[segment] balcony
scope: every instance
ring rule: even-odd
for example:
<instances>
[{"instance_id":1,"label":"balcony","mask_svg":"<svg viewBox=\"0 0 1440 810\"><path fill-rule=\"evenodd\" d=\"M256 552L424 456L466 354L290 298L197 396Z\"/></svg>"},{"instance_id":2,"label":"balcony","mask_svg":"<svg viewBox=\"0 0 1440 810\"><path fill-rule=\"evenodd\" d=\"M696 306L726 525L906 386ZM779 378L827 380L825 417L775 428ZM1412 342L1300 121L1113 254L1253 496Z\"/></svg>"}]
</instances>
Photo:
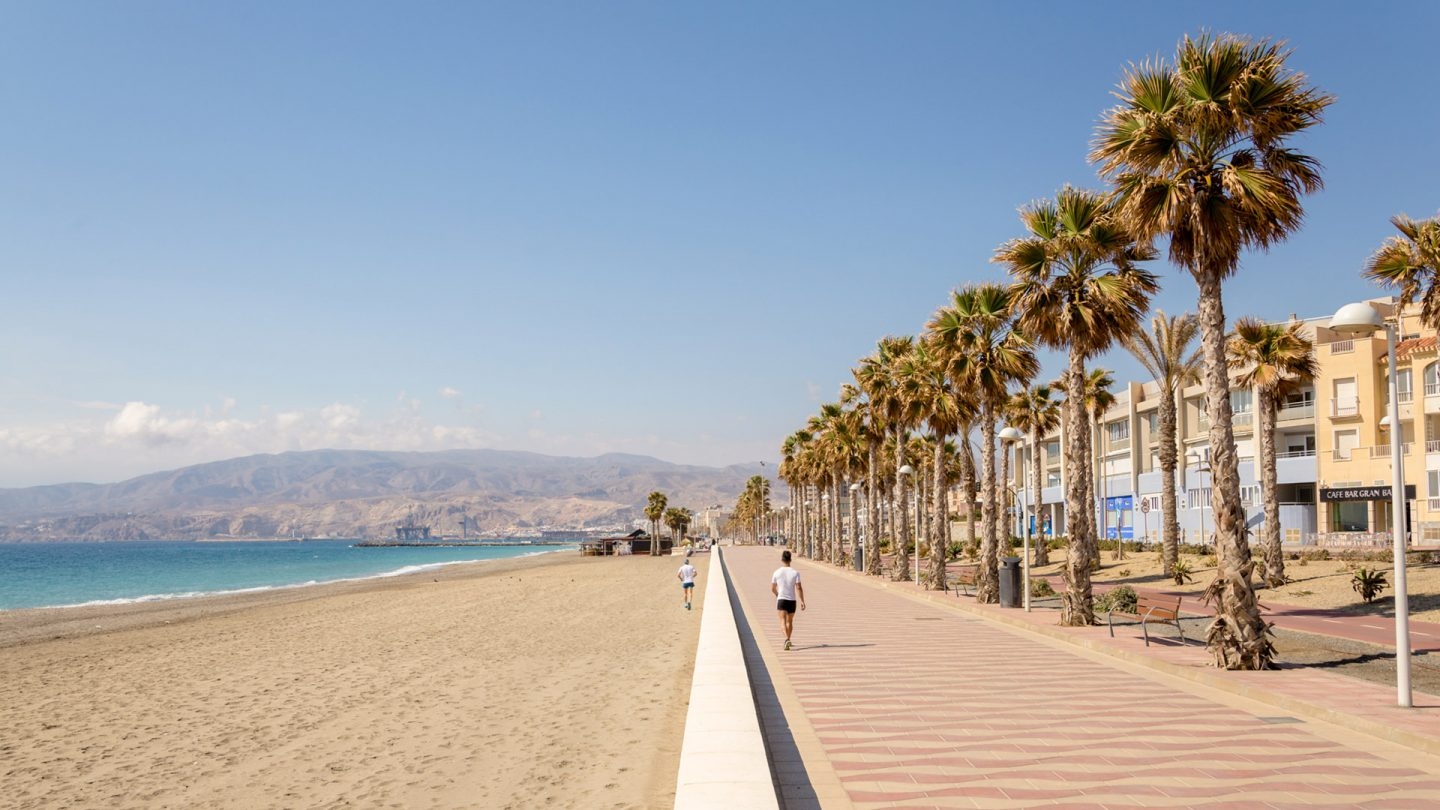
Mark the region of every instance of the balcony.
<instances>
[{"instance_id":1,"label":"balcony","mask_svg":"<svg viewBox=\"0 0 1440 810\"><path fill-rule=\"evenodd\" d=\"M1425 451L1427 454L1440 453L1440 440L1427 440L1425 443Z\"/></svg>"},{"instance_id":2,"label":"balcony","mask_svg":"<svg viewBox=\"0 0 1440 810\"><path fill-rule=\"evenodd\" d=\"M1354 340L1342 340L1336 341L1330 344L1330 354L1337 354L1350 353L1354 351Z\"/></svg>"},{"instance_id":3,"label":"balcony","mask_svg":"<svg viewBox=\"0 0 1440 810\"><path fill-rule=\"evenodd\" d=\"M1368 448L1370 459L1387 459L1391 457L1392 447L1388 442L1385 444ZM1411 443L1402 443L1401 448L1402 456L1408 456L1411 449Z\"/></svg>"},{"instance_id":4,"label":"balcony","mask_svg":"<svg viewBox=\"0 0 1440 810\"><path fill-rule=\"evenodd\" d=\"M1358 419L1360 415L1359 401L1358 397L1331 398L1330 416L1332 420Z\"/></svg>"},{"instance_id":5,"label":"balcony","mask_svg":"<svg viewBox=\"0 0 1440 810\"><path fill-rule=\"evenodd\" d=\"M1366 448L1354 447L1356 448L1342 449L1338 448L1332 449L1332 460L1344 462L1349 461Z\"/></svg>"},{"instance_id":6,"label":"balcony","mask_svg":"<svg viewBox=\"0 0 1440 810\"><path fill-rule=\"evenodd\" d=\"M1440 511L1440 498L1427 498L1427 510L1433 512Z\"/></svg>"},{"instance_id":7,"label":"balcony","mask_svg":"<svg viewBox=\"0 0 1440 810\"><path fill-rule=\"evenodd\" d=\"M1313 420L1315 416L1315 407L1313 401L1301 404L1284 406L1277 411L1277 422L1282 423L1288 421ZM1440 402L1440 397L1437 397L1437 402Z\"/></svg>"},{"instance_id":8,"label":"balcony","mask_svg":"<svg viewBox=\"0 0 1440 810\"><path fill-rule=\"evenodd\" d=\"M1423 412L1426 414L1440 414L1440 383L1427 383L1424 387Z\"/></svg>"}]
</instances>

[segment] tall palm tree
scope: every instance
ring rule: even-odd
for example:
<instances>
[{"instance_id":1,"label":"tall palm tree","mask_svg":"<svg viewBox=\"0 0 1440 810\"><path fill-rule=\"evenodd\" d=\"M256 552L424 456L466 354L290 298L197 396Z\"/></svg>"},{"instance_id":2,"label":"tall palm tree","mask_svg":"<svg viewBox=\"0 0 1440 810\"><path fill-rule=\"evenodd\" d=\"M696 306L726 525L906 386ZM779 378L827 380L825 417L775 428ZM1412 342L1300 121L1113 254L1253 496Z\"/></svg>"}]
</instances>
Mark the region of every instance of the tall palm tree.
<instances>
[{"instance_id":1,"label":"tall palm tree","mask_svg":"<svg viewBox=\"0 0 1440 810\"><path fill-rule=\"evenodd\" d=\"M1117 402L1113 391L1114 381L1112 373L1107 369L1096 368L1088 371L1084 380L1083 397L1084 406L1089 419L1085 433L1086 447L1085 484L1090 504L1101 504L1095 478L1097 460L1103 463L1106 438L1101 433L1103 415ZM1092 548L1092 565L1099 565L1098 545ZM1095 513L1093 508L1088 514L1092 531L1098 531L1093 524ZM1123 557L1123 544L1117 544L1117 559ZM1101 443L1098 453L1095 445ZM1105 475L1106 470L1102 469L1100 474Z\"/></svg>"},{"instance_id":2,"label":"tall palm tree","mask_svg":"<svg viewBox=\"0 0 1440 810\"><path fill-rule=\"evenodd\" d=\"M1198 329L1198 320L1191 314L1168 316L1162 311L1157 311L1151 322L1149 331L1136 331L1125 343L1126 348L1150 373L1159 386L1158 425L1158 452L1161 471L1161 494L1162 528L1161 560L1163 572L1171 572L1178 560L1179 529L1176 476L1178 457L1178 434L1177 401L1179 394L1186 386L1198 381L1199 353L1191 348Z\"/></svg>"},{"instance_id":3,"label":"tall palm tree","mask_svg":"<svg viewBox=\"0 0 1440 810\"><path fill-rule=\"evenodd\" d=\"M1048 547L1041 529L1044 524L1041 514L1042 501L1043 465L1041 439L1058 426L1060 417L1058 402L1052 398L1052 388L1047 385L1036 385L1017 393L1012 400L1011 412L1013 425L1019 430L1028 435L1031 453L1031 478L1027 485L1033 505L1031 512L1037 529L1032 566L1044 566L1049 564Z\"/></svg>"},{"instance_id":4,"label":"tall palm tree","mask_svg":"<svg viewBox=\"0 0 1440 810\"><path fill-rule=\"evenodd\" d=\"M1408 304L1418 299L1422 302L1421 319L1429 328L1440 329L1440 290L1437 286L1437 280L1440 276L1440 216L1418 222L1401 213L1390 220L1401 235L1389 238L1367 261L1364 270L1364 276L1385 286L1400 288L1401 302Z\"/></svg>"},{"instance_id":5,"label":"tall palm tree","mask_svg":"<svg viewBox=\"0 0 1440 810\"><path fill-rule=\"evenodd\" d=\"M1301 323L1267 324L1255 318L1244 317L1237 320L1228 344L1231 368L1241 372L1236 385L1255 389L1258 401L1256 409L1259 420L1257 434L1260 440L1261 487L1264 506L1263 543L1265 568L1263 580L1272 588L1286 584L1280 528L1275 443L1277 413L1286 393L1313 379L1318 370L1312 341L1306 337Z\"/></svg>"},{"instance_id":6,"label":"tall palm tree","mask_svg":"<svg viewBox=\"0 0 1440 810\"><path fill-rule=\"evenodd\" d=\"M653 491L648 495L647 504L644 513L651 525L651 533L650 554L657 557L660 553L659 527L668 503L668 498L663 492Z\"/></svg>"},{"instance_id":7,"label":"tall palm tree","mask_svg":"<svg viewBox=\"0 0 1440 810\"><path fill-rule=\"evenodd\" d=\"M1007 267L1014 281L1021 327L1042 345L1067 351L1067 365L1058 387L1068 391L1082 391L1086 362L1136 330L1158 286L1155 276L1137 265L1154 257L1154 250L1138 244L1130 232L1119 224L1105 194L1065 186L1052 201L1039 201L1022 208L1020 216L1028 235L1002 244L993 259ZM1086 487L1088 426L1083 397L1067 395L1062 410L1065 511L1069 549L1065 570L1067 587L1062 599L1061 625L1088 625L1095 622L1090 574L1097 547L1093 519L1093 504Z\"/></svg>"},{"instance_id":8,"label":"tall palm tree","mask_svg":"<svg viewBox=\"0 0 1440 810\"><path fill-rule=\"evenodd\" d=\"M966 429L975 416L976 401L958 396L947 373L947 357L932 334L917 343L901 365L899 374L902 398L920 411L933 436L930 446L931 458L931 514L927 539L931 548L929 585L934 589L946 588L945 567L949 544L949 513L945 495L951 478L948 474L949 458L946 452L947 439Z\"/></svg>"},{"instance_id":9,"label":"tall palm tree","mask_svg":"<svg viewBox=\"0 0 1440 810\"><path fill-rule=\"evenodd\" d=\"M1032 378L1039 370L1032 343L1016 325L1015 295L1008 286L993 283L970 285L953 292L951 305L937 311L927 324L928 338L940 353L956 397L972 397L977 402L982 444L982 535L980 564L976 579L976 600L986 604L998 601L997 551L999 546L995 448L998 414L1012 384Z\"/></svg>"},{"instance_id":10,"label":"tall palm tree","mask_svg":"<svg viewBox=\"0 0 1440 810\"><path fill-rule=\"evenodd\" d=\"M903 483L898 471L905 463L903 450L906 436L916 423L915 415L901 394L898 376L902 364L914 348L914 337L890 337L880 339L874 354L862 360L854 375L859 386L869 398L876 421L894 442L895 454L893 468L895 475L893 486L895 502L901 503ZM883 572L878 542L880 534L878 522L880 510L875 506L885 498L875 487L875 466L872 462L870 473L869 501L870 509L869 536L876 539L872 544L872 552L866 560L867 573L878 576ZM897 565L909 564L903 549L904 539L897 530L895 545L902 547L902 552L897 558Z\"/></svg>"},{"instance_id":11,"label":"tall palm tree","mask_svg":"<svg viewBox=\"0 0 1440 810\"><path fill-rule=\"evenodd\" d=\"M1209 438L1219 566L1205 597L1216 605L1216 618L1207 631L1207 644L1218 667L1251 670L1271 668L1275 649L1255 596L1234 439L1225 348L1224 280L1236 272L1242 249L1272 247L1300 227L1304 215L1300 197L1323 187L1319 161L1291 147L1290 139L1320 122L1333 97L1307 85L1307 77L1286 67L1290 52L1278 43L1233 35L1207 35L1183 38L1173 61L1158 60L1129 68L1116 91L1121 103L1104 113L1090 156L1115 188L1121 220L1142 240L1166 239L1171 261L1196 279L1207 408L1211 421Z\"/></svg>"}]
</instances>

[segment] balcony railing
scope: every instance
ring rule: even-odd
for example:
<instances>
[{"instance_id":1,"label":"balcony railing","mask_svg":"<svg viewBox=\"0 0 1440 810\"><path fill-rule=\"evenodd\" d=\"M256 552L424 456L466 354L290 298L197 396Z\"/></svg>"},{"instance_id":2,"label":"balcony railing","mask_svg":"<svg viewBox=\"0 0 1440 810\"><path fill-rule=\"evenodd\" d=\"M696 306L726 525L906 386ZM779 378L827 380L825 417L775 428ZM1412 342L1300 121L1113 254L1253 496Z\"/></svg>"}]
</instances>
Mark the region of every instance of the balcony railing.
<instances>
[{"instance_id":1,"label":"balcony railing","mask_svg":"<svg viewBox=\"0 0 1440 810\"><path fill-rule=\"evenodd\" d=\"M1359 415L1359 402L1358 397L1347 397L1343 398L1331 398L1331 417L1354 417Z\"/></svg>"},{"instance_id":2,"label":"balcony railing","mask_svg":"<svg viewBox=\"0 0 1440 810\"><path fill-rule=\"evenodd\" d=\"M1253 412L1237 412L1233 414L1233 425L1240 426L1247 426L1253 424Z\"/></svg>"},{"instance_id":3,"label":"balcony railing","mask_svg":"<svg viewBox=\"0 0 1440 810\"><path fill-rule=\"evenodd\" d=\"M1285 406L1279 409L1277 416L1279 420L1309 419L1314 418L1315 412L1314 402L1312 402L1302 404Z\"/></svg>"},{"instance_id":4,"label":"balcony railing","mask_svg":"<svg viewBox=\"0 0 1440 810\"><path fill-rule=\"evenodd\" d=\"M1332 459L1336 461L1350 461L1356 452L1363 449L1357 447L1346 449L1336 448L1332 450Z\"/></svg>"},{"instance_id":5,"label":"balcony railing","mask_svg":"<svg viewBox=\"0 0 1440 810\"><path fill-rule=\"evenodd\" d=\"M1436 511L1440 511L1440 498L1432 498L1427 498L1427 510L1432 512Z\"/></svg>"},{"instance_id":6,"label":"balcony railing","mask_svg":"<svg viewBox=\"0 0 1440 810\"><path fill-rule=\"evenodd\" d=\"M1424 396L1440 396L1440 382L1436 382L1434 383L1426 383L1424 386Z\"/></svg>"},{"instance_id":7,"label":"balcony railing","mask_svg":"<svg viewBox=\"0 0 1440 810\"><path fill-rule=\"evenodd\" d=\"M1427 440L1425 443L1425 451L1427 454L1432 453L1440 453L1440 440Z\"/></svg>"},{"instance_id":8,"label":"balcony railing","mask_svg":"<svg viewBox=\"0 0 1440 810\"><path fill-rule=\"evenodd\" d=\"M1307 450L1289 451L1276 454L1276 459L1313 457L1316 456L1316 451L1312 449Z\"/></svg>"},{"instance_id":9,"label":"balcony railing","mask_svg":"<svg viewBox=\"0 0 1440 810\"><path fill-rule=\"evenodd\" d=\"M1334 354L1349 353L1354 351L1354 340L1342 340L1336 341L1330 344L1330 352Z\"/></svg>"},{"instance_id":10,"label":"balcony railing","mask_svg":"<svg viewBox=\"0 0 1440 810\"><path fill-rule=\"evenodd\" d=\"M1370 458L1375 459L1389 458L1392 451L1391 444L1387 443L1383 445L1373 446L1369 448ZM1410 452L1411 447L1410 443L1402 443L1401 448L1402 456L1408 456Z\"/></svg>"}]
</instances>

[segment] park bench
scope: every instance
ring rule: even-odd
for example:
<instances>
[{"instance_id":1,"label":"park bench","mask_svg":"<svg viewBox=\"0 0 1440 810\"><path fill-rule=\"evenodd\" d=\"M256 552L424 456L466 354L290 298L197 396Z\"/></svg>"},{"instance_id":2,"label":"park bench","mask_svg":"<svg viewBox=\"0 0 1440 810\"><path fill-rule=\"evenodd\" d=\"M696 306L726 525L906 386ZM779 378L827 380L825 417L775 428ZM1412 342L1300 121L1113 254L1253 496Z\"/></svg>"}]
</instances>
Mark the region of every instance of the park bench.
<instances>
[{"instance_id":1,"label":"park bench","mask_svg":"<svg viewBox=\"0 0 1440 810\"><path fill-rule=\"evenodd\" d=\"M1114 637L1114 618L1117 614L1123 617L1132 617L1138 620L1147 646L1149 642L1147 623L1161 623L1176 626L1183 644L1185 640L1180 622L1179 609L1182 597L1156 596L1139 594L1134 612L1117 609L1109 610L1108 619L1110 635Z\"/></svg>"},{"instance_id":2,"label":"park bench","mask_svg":"<svg viewBox=\"0 0 1440 810\"><path fill-rule=\"evenodd\" d=\"M978 571L978 566L963 566L947 572L947 581L954 584L957 596L960 595L959 588L965 588L965 594L969 596L969 587L976 585L976 578Z\"/></svg>"}]
</instances>

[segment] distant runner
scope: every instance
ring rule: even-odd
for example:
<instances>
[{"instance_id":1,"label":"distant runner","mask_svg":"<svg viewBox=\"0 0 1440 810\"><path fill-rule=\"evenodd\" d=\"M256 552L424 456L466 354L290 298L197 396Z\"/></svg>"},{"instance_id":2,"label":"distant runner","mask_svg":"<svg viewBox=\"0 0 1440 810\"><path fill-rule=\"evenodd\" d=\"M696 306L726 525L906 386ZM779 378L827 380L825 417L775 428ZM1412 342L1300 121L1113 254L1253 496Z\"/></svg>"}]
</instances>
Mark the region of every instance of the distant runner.
<instances>
[{"instance_id":1,"label":"distant runner","mask_svg":"<svg viewBox=\"0 0 1440 810\"><path fill-rule=\"evenodd\" d=\"M792 650L791 638L797 602L800 610L805 610L805 599L799 571L791 567L791 552L787 549L781 555L782 566L776 570L772 576L771 591L777 598L777 608L785 636L784 650Z\"/></svg>"},{"instance_id":2,"label":"distant runner","mask_svg":"<svg viewBox=\"0 0 1440 810\"><path fill-rule=\"evenodd\" d=\"M696 569L691 565L688 555L677 573L677 578L682 582L682 590L684 598L684 607L688 610L692 610L691 599L694 587L694 581L696 573Z\"/></svg>"}]
</instances>

